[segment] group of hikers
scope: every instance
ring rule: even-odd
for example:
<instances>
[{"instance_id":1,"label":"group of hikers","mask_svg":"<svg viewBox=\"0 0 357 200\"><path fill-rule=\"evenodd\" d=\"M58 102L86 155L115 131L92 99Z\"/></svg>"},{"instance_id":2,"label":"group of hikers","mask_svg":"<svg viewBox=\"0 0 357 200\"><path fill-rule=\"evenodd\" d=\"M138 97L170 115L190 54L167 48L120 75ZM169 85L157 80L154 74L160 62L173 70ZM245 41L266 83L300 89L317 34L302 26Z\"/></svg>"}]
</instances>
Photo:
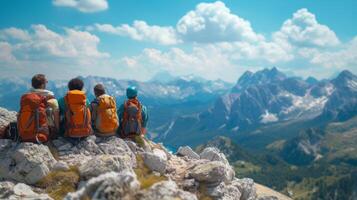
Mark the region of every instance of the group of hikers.
<instances>
[{"instance_id":1,"label":"group of hikers","mask_svg":"<svg viewBox=\"0 0 357 200\"><path fill-rule=\"evenodd\" d=\"M68 82L68 91L64 97L56 99L53 92L46 90L47 80L44 74L36 74L32 79L32 88L21 97L20 108L18 115L17 126L17 130L19 137L22 142L31 142L44 143L59 136L62 136L71 140L77 141L93 134L102 137L112 136L117 135L123 138L130 138L138 136L144 136L146 132L146 127L148 119L148 115L146 107L141 104L138 98L138 92L135 86L129 86L126 90L127 100L117 109L115 97L108 95L103 84L97 84L94 88L95 99L91 102L88 101L85 91L83 91L84 83L80 78L74 78Z\"/></svg>"}]
</instances>

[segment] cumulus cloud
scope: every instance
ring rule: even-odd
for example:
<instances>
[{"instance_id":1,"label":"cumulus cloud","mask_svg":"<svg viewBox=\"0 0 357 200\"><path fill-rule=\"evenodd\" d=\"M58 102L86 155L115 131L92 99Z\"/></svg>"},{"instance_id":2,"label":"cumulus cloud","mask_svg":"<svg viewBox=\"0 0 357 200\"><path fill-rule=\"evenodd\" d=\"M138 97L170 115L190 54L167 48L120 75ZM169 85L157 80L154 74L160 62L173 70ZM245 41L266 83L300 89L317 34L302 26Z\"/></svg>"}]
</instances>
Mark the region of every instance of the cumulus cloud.
<instances>
[{"instance_id":1,"label":"cumulus cloud","mask_svg":"<svg viewBox=\"0 0 357 200\"><path fill-rule=\"evenodd\" d=\"M15 57L12 54L12 48L10 44L6 42L0 42L0 63L3 62L10 62L15 61Z\"/></svg>"},{"instance_id":2,"label":"cumulus cloud","mask_svg":"<svg viewBox=\"0 0 357 200\"><path fill-rule=\"evenodd\" d=\"M81 67L87 73L108 76L114 76L112 71L120 71L116 77L146 80L159 71L164 70L176 75L196 74L209 79L220 78L234 82L243 71L258 69L274 65L294 72L298 75L320 75L327 76L335 71L326 69L343 69L348 68L357 73L357 55L357 37L346 43L341 42L334 32L327 26L319 23L315 15L304 8L296 11L291 17L284 22L278 30L265 37L254 31L249 21L231 12L224 3L219 1L212 3L202 3L197 5L195 9L188 12L178 20L175 26L160 26L137 20L130 24L123 24L116 26L109 24L94 24L83 31L79 28L67 28L57 32L42 25L34 25L28 30L13 27L0 30L0 62L27 61L26 65L44 66L48 64L62 67L66 65L82 66L106 66L99 69L91 71ZM96 31L126 37L138 41L150 42L163 45L172 45L168 48L156 49L147 47L136 55L114 58L98 49L100 40L93 32ZM80 0L55 0L58 4L74 7L79 5ZM177 44L184 45L184 49L178 48ZM85 72L77 70L81 74ZM65 65L61 61L66 61Z\"/></svg>"},{"instance_id":3,"label":"cumulus cloud","mask_svg":"<svg viewBox=\"0 0 357 200\"><path fill-rule=\"evenodd\" d=\"M250 24L250 22L238 16L231 13L230 9L226 7L224 3L220 1L212 3L202 3L198 4L195 10L190 11L179 20L177 24L177 31L184 39L188 41L201 42L207 42L238 41L251 41L255 42L263 39L263 36L255 33Z\"/></svg>"},{"instance_id":4,"label":"cumulus cloud","mask_svg":"<svg viewBox=\"0 0 357 200\"><path fill-rule=\"evenodd\" d=\"M172 45L184 42L212 43L219 42L225 42L244 41L255 42L264 40L263 36L254 32L253 28L251 27L250 22L232 13L221 0L213 3L202 3L198 4L195 10L190 11L178 20L176 27L168 26L163 26L149 25L144 21L134 21L133 25L123 24L119 26L115 26L108 24L96 24L88 29L129 37L132 39L140 41L149 41L165 45Z\"/></svg>"},{"instance_id":5,"label":"cumulus cloud","mask_svg":"<svg viewBox=\"0 0 357 200\"><path fill-rule=\"evenodd\" d=\"M30 39L30 37L27 31L13 27L9 28L7 28L0 31L0 39L5 39L3 40L12 39L25 41Z\"/></svg>"},{"instance_id":6,"label":"cumulus cloud","mask_svg":"<svg viewBox=\"0 0 357 200\"><path fill-rule=\"evenodd\" d=\"M109 57L109 53L100 52L97 47L100 41L98 37L88 32L71 29L66 28L63 34L55 32L42 25L32 25L30 31L13 28L11 29L14 35L8 34L8 38L7 42L2 42L2 60L5 55L9 58L10 52L19 60L38 60L61 59L61 58L72 59L72 61L86 62L90 60ZM26 33L26 37L19 37L19 33ZM4 32L9 33L8 28L3 30L0 30L0 32ZM20 40L14 40L11 38L23 38Z\"/></svg>"},{"instance_id":7,"label":"cumulus cloud","mask_svg":"<svg viewBox=\"0 0 357 200\"><path fill-rule=\"evenodd\" d=\"M335 33L328 26L320 24L317 20L314 14L310 12L305 8L303 8L294 13L292 18L285 21L280 30L273 35L276 40L286 40L291 43L299 46L306 47L317 46L321 47L332 46L338 45L340 42Z\"/></svg>"},{"instance_id":8,"label":"cumulus cloud","mask_svg":"<svg viewBox=\"0 0 357 200\"><path fill-rule=\"evenodd\" d=\"M69 7L74 8L82 12L84 12L89 13L102 11L108 9L108 4L107 0L53 0L53 4L56 6L65 7Z\"/></svg>"},{"instance_id":9,"label":"cumulus cloud","mask_svg":"<svg viewBox=\"0 0 357 200\"><path fill-rule=\"evenodd\" d=\"M145 22L136 20L132 25L124 24L120 26L115 27L109 24L95 24L94 28L99 31L113 34L122 36L126 36L132 39L140 41L148 41L165 45L170 45L180 43L180 41L177 37L174 28L170 27L152 26L149 25Z\"/></svg>"},{"instance_id":10,"label":"cumulus cloud","mask_svg":"<svg viewBox=\"0 0 357 200\"><path fill-rule=\"evenodd\" d=\"M357 65L357 36L354 38L349 42L342 47L337 50L335 49L319 50L321 49L303 49L299 52L301 56L302 56L309 59L312 64L314 64L321 65L328 68L338 68L342 69L351 68L355 68Z\"/></svg>"}]
</instances>

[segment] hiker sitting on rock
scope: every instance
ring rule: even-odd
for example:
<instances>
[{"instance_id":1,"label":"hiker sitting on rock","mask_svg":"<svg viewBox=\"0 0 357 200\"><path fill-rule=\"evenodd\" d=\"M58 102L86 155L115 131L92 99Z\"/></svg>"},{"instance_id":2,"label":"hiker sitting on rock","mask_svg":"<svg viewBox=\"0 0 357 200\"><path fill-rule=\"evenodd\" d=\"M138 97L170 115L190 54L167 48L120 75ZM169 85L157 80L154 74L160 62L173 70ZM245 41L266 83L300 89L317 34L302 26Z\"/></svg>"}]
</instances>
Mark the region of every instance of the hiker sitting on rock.
<instances>
[{"instance_id":1,"label":"hiker sitting on rock","mask_svg":"<svg viewBox=\"0 0 357 200\"><path fill-rule=\"evenodd\" d=\"M92 134L91 119L91 114L89 108L89 103L83 90L84 84L82 80L78 78L73 78L75 79L70 80L68 84L68 88L69 90L65 96L59 100L60 113L62 121L62 128L64 128L64 136L70 138L83 138L88 136Z\"/></svg>"},{"instance_id":2,"label":"hiker sitting on rock","mask_svg":"<svg viewBox=\"0 0 357 200\"><path fill-rule=\"evenodd\" d=\"M138 92L136 88L137 87L129 86L126 91L126 95L128 99L120 107L118 111L118 113L120 124L119 133L120 137L125 138L139 136L144 136L146 132L146 127L148 120L148 115L146 107L140 103L137 96Z\"/></svg>"},{"instance_id":3,"label":"hiker sitting on rock","mask_svg":"<svg viewBox=\"0 0 357 200\"><path fill-rule=\"evenodd\" d=\"M119 125L119 122L116 110L116 105L115 98L107 94L106 94L104 86L101 84L97 84L94 88L94 93L96 98L92 101L90 106L92 115L92 126L95 131L96 136L111 136L115 135Z\"/></svg>"},{"instance_id":4,"label":"hiker sitting on rock","mask_svg":"<svg viewBox=\"0 0 357 200\"><path fill-rule=\"evenodd\" d=\"M18 130L21 141L28 142L36 142L40 143L47 142L49 138L56 135L59 128L59 108L58 103L54 96L53 92L46 90L46 85L48 82L44 74L36 74L32 79L32 87L29 92L28 92L21 97L20 110L18 116Z\"/></svg>"}]
</instances>

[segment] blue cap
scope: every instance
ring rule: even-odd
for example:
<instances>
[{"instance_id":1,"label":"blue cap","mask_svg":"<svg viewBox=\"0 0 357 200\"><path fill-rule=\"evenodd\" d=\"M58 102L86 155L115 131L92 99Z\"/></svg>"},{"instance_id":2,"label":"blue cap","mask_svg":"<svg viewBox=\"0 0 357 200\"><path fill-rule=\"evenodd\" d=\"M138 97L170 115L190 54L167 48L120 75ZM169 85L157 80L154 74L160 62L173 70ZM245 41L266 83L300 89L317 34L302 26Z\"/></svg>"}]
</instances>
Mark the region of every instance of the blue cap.
<instances>
[{"instance_id":1,"label":"blue cap","mask_svg":"<svg viewBox=\"0 0 357 200\"><path fill-rule=\"evenodd\" d=\"M135 86L129 86L126 90L126 94L128 99L131 99L136 97L138 93L138 92Z\"/></svg>"}]
</instances>

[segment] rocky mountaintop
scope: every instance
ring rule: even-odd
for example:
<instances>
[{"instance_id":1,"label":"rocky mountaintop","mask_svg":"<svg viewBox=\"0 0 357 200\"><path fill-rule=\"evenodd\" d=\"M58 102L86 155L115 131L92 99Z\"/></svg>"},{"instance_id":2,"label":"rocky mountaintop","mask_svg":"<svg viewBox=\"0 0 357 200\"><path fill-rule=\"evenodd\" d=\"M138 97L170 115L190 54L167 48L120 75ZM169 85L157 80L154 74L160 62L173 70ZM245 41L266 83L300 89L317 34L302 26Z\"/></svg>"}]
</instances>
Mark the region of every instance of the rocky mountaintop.
<instances>
[{"instance_id":1,"label":"rocky mountaintop","mask_svg":"<svg viewBox=\"0 0 357 200\"><path fill-rule=\"evenodd\" d=\"M235 177L235 172L223 153L215 148L210 147L203 149L199 155L188 147L181 147L176 154L172 154L161 144L156 144L150 141L139 139L135 142L114 137L102 138L91 136L83 140L70 142L60 137L47 145L28 143L17 143L7 139L0 139L0 199L126 199L133 199L152 200L163 199L167 200L174 199L190 200L199 199L245 200L262 199L283 199L287 197L278 194L271 190L266 188L262 192L258 192L262 187L256 187L253 180L248 178L239 179ZM1 109L0 118L3 126L15 119L16 113Z\"/></svg>"}]
</instances>

